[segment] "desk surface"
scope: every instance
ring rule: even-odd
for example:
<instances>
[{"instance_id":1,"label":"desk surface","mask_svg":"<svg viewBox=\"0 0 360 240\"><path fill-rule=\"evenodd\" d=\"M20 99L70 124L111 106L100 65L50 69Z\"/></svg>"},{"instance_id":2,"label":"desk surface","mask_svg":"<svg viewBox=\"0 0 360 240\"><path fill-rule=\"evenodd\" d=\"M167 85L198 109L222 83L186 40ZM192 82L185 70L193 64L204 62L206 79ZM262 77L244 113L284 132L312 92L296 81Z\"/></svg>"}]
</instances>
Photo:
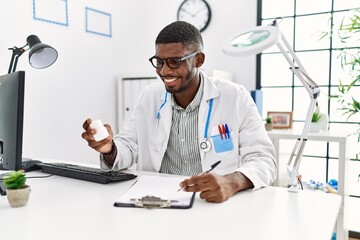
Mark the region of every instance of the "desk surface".
<instances>
[{"instance_id":1,"label":"desk surface","mask_svg":"<svg viewBox=\"0 0 360 240\"><path fill-rule=\"evenodd\" d=\"M244 191L237 194L222 204L208 203L200 199L197 194L193 207L187 210L161 209L118 208L113 206L115 200L131 186L135 180L104 185L57 176L53 176L45 179L28 179L28 183L32 189L28 204L21 208L11 208L8 203L6 197L0 197L0 213L1 239L9 239L12 235L19 239L50 239L54 240L61 239L124 239L123 237L134 239L154 239L158 240L181 239L257 239L330 240L341 202L341 196L319 192L301 191L297 193L289 193L286 188L269 187L253 191ZM153 175L153 173L135 172L139 175ZM40 172L31 172L30 175L44 175Z\"/></svg>"}]
</instances>

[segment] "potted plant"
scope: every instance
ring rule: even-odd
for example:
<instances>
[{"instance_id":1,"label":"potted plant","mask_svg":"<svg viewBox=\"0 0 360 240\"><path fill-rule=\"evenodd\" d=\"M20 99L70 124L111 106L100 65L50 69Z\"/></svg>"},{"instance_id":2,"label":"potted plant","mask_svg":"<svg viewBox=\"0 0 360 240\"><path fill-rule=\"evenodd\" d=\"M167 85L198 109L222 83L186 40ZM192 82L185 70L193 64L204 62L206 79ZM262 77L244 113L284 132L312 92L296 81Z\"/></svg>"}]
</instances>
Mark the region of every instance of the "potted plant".
<instances>
[{"instance_id":1,"label":"potted plant","mask_svg":"<svg viewBox=\"0 0 360 240\"><path fill-rule=\"evenodd\" d=\"M272 129L272 117L271 116L267 116L265 119L265 127L267 131L273 130Z\"/></svg>"},{"instance_id":2,"label":"potted plant","mask_svg":"<svg viewBox=\"0 0 360 240\"><path fill-rule=\"evenodd\" d=\"M6 189L7 198L9 203L11 207L21 207L26 205L28 201L31 189L30 190L30 186L26 185L26 178L25 174L23 170L18 170L20 171L13 171L7 174L4 178L3 183Z\"/></svg>"}]
</instances>

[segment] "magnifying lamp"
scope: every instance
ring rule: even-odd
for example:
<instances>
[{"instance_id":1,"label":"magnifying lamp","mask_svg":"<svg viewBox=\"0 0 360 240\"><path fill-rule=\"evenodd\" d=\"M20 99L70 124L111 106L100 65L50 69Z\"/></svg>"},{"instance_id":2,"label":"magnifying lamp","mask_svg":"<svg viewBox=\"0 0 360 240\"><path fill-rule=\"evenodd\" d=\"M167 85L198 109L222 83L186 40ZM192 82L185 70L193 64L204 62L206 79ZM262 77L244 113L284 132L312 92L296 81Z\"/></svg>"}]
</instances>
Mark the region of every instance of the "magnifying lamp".
<instances>
[{"instance_id":1,"label":"magnifying lamp","mask_svg":"<svg viewBox=\"0 0 360 240\"><path fill-rule=\"evenodd\" d=\"M52 47L46 44L41 43L40 39L35 35L29 35L26 40L27 44L24 46L19 48L14 46L13 48L9 48L9 50L12 50L12 55L8 73L16 72L16 68L18 59L25 51L30 50L29 55L29 62L31 66L35 68L40 69L48 67L54 63L57 59L58 55L57 50ZM29 47L26 50L25 47Z\"/></svg>"},{"instance_id":2,"label":"magnifying lamp","mask_svg":"<svg viewBox=\"0 0 360 240\"><path fill-rule=\"evenodd\" d=\"M282 18L276 18L269 26L260 26L231 35L223 42L223 50L225 54L232 56L243 56L259 54L266 49L276 44L287 61L290 66L290 70L297 76L308 93L310 98L310 102L301 136L296 142L287 164L287 172L290 178L289 186L289 191L293 192L297 192L299 188L299 183L298 174L305 145L306 144L311 122L312 115L316 105L317 99L320 94L320 87L310 78L305 69L288 42L280 30L278 24L278 20L282 20Z\"/></svg>"}]
</instances>

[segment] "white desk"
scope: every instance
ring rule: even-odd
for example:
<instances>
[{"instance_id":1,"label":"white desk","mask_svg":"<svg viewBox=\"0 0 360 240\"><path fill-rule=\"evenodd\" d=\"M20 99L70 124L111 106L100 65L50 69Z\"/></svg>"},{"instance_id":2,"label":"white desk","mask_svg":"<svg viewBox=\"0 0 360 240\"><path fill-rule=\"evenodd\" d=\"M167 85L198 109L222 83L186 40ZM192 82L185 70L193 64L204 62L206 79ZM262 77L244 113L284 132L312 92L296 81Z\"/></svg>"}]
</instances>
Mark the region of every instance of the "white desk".
<instances>
[{"instance_id":1,"label":"white desk","mask_svg":"<svg viewBox=\"0 0 360 240\"><path fill-rule=\"evenodd\" d=\"M9 239L14 236L18 239L37 240L84 239L88 240L141 239L167 240L194 239L249 239L256 240L269 239L316 240L330 240L335 224L341 202L341 196L318 192L302 191L297 194L289 193L286 188L269 187L254 191L246 191L238 193L229 200L220 204L208 203L200 199L197 194L193 207L187 210L161 209L118 208L113 206L114 201L133 184L135 180L104 185L56 176L44 179L28 179L28 183L32 188L30 199L27 205L21 208L10 208L6 198L0 198L0 219L1 239ZM43 173L32 172L31 175L39 175ZM143 172L135 174L152 174Z\"/></svg>"},{"instance_id":2,"label":"white desk","mask_svg":"<svg viewBox=\"0 0 360 240\"><path fill-rule=\"evenodd\" d=\"M348 147L349 139L348 134L344 133L332 132L321 132L319 133L309 133L308 138L309 141L316 141L331 142L338 143L339 148L338 153L339 151L338 162L339 166L338 171L338 194L342 196L342 203L339 215L337 222L336 233L337 231L337 240L348 240L348 232L346 220L347 218L347 204L346 204L348 196L348 183L347 178L349 174L348 167ZM277 166L279 166L280 140L291 139L296 139L301 136L301 132L294 132L290 130L273 130L268 132L268 134L273 143L275 147L277 159ZM278 186L279 175L277 181L273 184ZM278 171L279 174L279 168Z\"/></svg>"}]
</instances>

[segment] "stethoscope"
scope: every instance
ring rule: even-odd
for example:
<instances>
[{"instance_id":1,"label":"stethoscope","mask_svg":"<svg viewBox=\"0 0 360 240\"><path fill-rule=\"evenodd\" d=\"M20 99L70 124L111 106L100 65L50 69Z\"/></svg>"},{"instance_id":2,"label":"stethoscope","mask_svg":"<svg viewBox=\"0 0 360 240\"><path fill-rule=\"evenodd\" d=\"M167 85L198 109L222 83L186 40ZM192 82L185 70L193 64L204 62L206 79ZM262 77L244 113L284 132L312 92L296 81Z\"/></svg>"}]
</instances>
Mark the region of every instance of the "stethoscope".
<instances>
[{"instance_id":1,"label":"stethoscope","mask_svg":"<svg viewBox=\"0 0 360 240\"><path fill-rule=\"evenodd\" d=\"M159 148L156 147L155 144L157 137L158 129L161 116L160 113L161 109L164 107L167 102L168 93L166 90L165 97L165 98L158 111L156 115L157 121L156 119L156 124L154 137L153 142L153 147L154 151L155 151L159 152L161 149L163 145L163 142Z\"/></svg>"},{"instance_id":2,"label":"stethoscope","mask_svg":"<svg viewBox=\"0 0 360 240\"><path fill-rule=\"evenodd\" d=\"M214 99L210 99L209 102L208 112L206 121L205 126L204 134L204 138L200 143L199 145L200 149L204 152L208 152L211 148L211 142L207 139L208 134L209 122L212 110L213 100ZM166 90L164 102L161 105L156 115L157 121L156 119L156 124L154 137L153 142L153 147L154 151L158 151L159 152L163 146L163 142L160 147L156 148L155 144L157 137L159 124L161 116L160 112L167 102L168 93Z\"/></svg>"}]
</instances>

